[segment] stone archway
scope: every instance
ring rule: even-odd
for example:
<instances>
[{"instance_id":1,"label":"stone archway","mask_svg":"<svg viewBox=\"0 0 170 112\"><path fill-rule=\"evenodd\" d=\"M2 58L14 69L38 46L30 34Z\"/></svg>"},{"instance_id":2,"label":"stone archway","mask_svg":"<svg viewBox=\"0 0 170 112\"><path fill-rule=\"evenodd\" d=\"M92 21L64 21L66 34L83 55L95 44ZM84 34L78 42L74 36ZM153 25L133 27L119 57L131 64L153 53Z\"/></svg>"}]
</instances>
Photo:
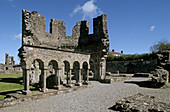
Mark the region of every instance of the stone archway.
<instances>
[{"instance_id":1,"label":"stone archway","mask_svg":"<svg viewBox=\"0 0 170 112\"><path fill-rule=\"evenodd\" d=\"M81 72L80 65L78 61L75 61L73 64L73 68L74 78L76 81L76 85L81 85Z\"/></svg>"},{"instance_id":2,"label":"stone archway","mask_svg":"<svg viewBox=\"0 0 170 112\"><path fill-rule=\"evenodd\" d=\"M67 86L69 84L71 84L71 80L72 76L70 70L70 63L68 61L64 61L64 73L66 77L66 82Z\"/></svg>"},{"instance_id":3,"label":"stone archway","mask_svg":"<svg viewBox=\"0 0 170 112\"><path fill-rule=\"evenodd\" d=\"M43 83L44 69L44 65L43 61L39 59L35 59L32 63L30 70L29 77L31 78L29 79L30 85L32 85L38 88L42 88L43 87Z\"/></svg>"},{"instance_id":4,"label":"stone archway","mask_svg":"<svg viewBox=\"0 0 170 112\"><path fill-rule=\"evenodd\" d=\"M58 85L57 81L58 83L58 77L59 79L58 72L58 65L57 61L53 60L51 60L48 65L48 73L46 77L47 77L46 80L46 84L47 88L52 89L52 88L56 88L57 84Z\"/></svg>"}]
</instances>

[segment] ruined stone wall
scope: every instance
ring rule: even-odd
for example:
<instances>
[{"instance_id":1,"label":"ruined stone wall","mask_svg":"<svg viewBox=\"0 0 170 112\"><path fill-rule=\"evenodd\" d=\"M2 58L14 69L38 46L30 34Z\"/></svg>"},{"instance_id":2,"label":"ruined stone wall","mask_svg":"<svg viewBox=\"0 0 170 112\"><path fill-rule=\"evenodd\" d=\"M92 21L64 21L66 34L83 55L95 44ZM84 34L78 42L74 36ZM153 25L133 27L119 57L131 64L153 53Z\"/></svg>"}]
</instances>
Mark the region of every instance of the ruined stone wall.
<instances>
[{"instance_id":1,"label":"ruined stone wall","mask_svg":"<svg viewBox=\"0 0 170 112\"><path fill-rule=\"evenodd\" d=\"M72 36L66 36L66 27L64 23L64 21L53 19L51 19L50 26L50 32L45 32L45 17L41 15L37 13L39 12L34 11L31 13L30 11L24 10L23 11L23 24L22 29L23 35L22 33L23 39L23 45L29 45L45 47L59 49L68 49L72 50L76 48L78 46L79 36L80 38L81 21L77 22L77 23L73 29L73 31Z\"/></svg>"},{"instance_id":2,"label":"ruined stone wall","mask_svg":"<svg viewBox=\"0 0 170 112\"><path fill-rule=\"evenodd\" d=\"M15 65L14 57L12 56L7 55L9 54L5 54L5 64L0 64L0 74L21 74L22 72L22 70L21 65Z\"/></svg>"},{"instance_id":3,"label":"ruined stone wall","mask_svg":"<svg viewBox=\"0 0 170 112\"><path fill-rule=\"evenodd\" d=\"M7 65L4 64L0 65L0 74L22 74L22 70L21 65L16 65L18 66L14 65Z\"/></svg>"},{"instance_id":4,"label":"ruined stone wall","mask_svg":"<svg viewBox=\"0 0 170 112\"><path fill-rule=\"evenodd\" d=\"M107 62L106 67L107 68L106 71L108 72L117 73L118 70L120 73L151 73L149 72L154 71L157 65L157 60L140 61L137 60L135 61L117 61Z\"/></svg>"},{"instance_id":5,"label":"ruined stone wall","mask_svg":"<svg viewBox=\"0 0 170 112\"><path fill-rule=\"evenodd\" d=\"M96 73L95 79L98 80L105 78L107 52L109 51L109 40L107 26L107 15L105 14L102 15L93 19L93 34L89 34L89 22L87 21L80 21L76 23L72 30L72 35L70 36L66 36L66 27L64 23L64 21L53 19L51 19L50 26L50 31L49 33L45 32L45 18L37 12L35 11L31 12L27 10L23 10L22 13L22 46L19 54L22 59L22 55L24 55L22 48L22 47L26 46L30 46L40 48L52 49L59 50L76 51L78 55L79 54L90 54L90 60L88 61L92 60L95 66L95 75Z\"/></svg>"}]
</instances>

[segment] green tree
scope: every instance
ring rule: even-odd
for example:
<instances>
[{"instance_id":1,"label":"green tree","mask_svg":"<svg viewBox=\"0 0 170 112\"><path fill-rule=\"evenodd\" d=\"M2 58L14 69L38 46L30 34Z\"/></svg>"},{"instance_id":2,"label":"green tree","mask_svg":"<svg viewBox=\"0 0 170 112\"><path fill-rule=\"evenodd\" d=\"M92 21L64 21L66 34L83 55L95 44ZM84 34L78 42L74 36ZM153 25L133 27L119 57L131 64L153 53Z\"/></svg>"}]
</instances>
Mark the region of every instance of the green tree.
<instances>
[{"instance_id":1,"label":"green tree","mask_svg":"<svg viewBox=\"0 0 170 112\"><path fill-rule=\"evenodd\" d=\"M162 41L158 41L157 43L150 47L151 52L156 53L156 52L160 52L166 50L170 50L170 42L169 42L166 40L160 40Z\"/></svg>"}]
</instances>

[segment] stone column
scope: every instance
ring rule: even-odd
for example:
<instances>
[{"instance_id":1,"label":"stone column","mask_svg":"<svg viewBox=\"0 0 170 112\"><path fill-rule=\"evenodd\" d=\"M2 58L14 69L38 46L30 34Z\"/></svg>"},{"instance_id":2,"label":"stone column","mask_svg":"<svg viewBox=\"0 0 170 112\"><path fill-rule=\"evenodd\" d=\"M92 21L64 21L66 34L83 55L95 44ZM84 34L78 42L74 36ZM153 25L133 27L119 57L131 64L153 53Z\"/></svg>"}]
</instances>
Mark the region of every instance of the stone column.
<instances>
[{"instance_id":1,"label":"stone column","mask_svg":"<svg viewBox=\"0 0 170 112\"><path fill-rule=\"evenodd\" d=\"M87 69L87 81L85 82L89 83L89 69Z\"/></svg>"},{"instance_id":2,"label":"stone column","mask_svg":"<svg viewBox=\"0 0 170 112\"><path fill-rule=\"evenodd\" d=\"M44 93L48 91L46 87L46 77L48 70L49 69L44 69L43 80L43 86L42 90Z\"/></svg>"},{"instance_id":3,"label":"stone column","mask_svg":"<svg viewBox=\"0 0 170 112\"><path fill-rule=\"evenodd\" d=\"M87 85L89 82L89 70L88 68L85 72L85 78L83 84Z\"/></svg>"},{"instance_id":4,"label":"stone column","mask_svg":"<svg viewBox=\"0 0 170 112\"><path fill-rule=\"evenodd\" d=\"M67 86L69 84L68 73L68 71L66 71L67 78L66 80L67 82Z\"/></svg>"},{"instance_id":5,"label":"stone column","mask_svg":"<svg viewBox=\"0 0 170 112\"><path fill-rule=\"evenodd\" d=\"M59 73L60 73L58 68L57 73L57 77L58 75L57 80L57 89L60 90L61 89L60 80L61 78Z\"/></svg>"},{"instance_id":6,"label":"stone column","mask_svg":"<svg viewBox=\"0 0 170 112\"><path fill-rule=\"evenodd\" d=\"M74 74L76 80L76 84L78 84L78 76L79 72L78 69L75 69Z\"/></svg>"},{"instance_id":7,"label":"stone column","mask_svg":"<svg viewBox=\"0 0 170 112\"><path fill-rule=\"evenodd\" d=\"M70 69L69 72L70 76L69 74L69 84L73 83L72 82L72 78L71 80L72 76L72 69Z\"/></svg>"},{"instance_id":8,"label":"stone column","mask_svg":"<svg viewBox=\"0 0 170 112\"><path fill-rule=\"evenodd\" d=\"M24 74L25 76L24 75L25 79L24 84L24 89L23 93L26 95L30 94L31 92L29 89L29 69L23 69Z\"/></svg>"},{"instance_id":9,"label":"stone column","mask_svg":"<svg viewBox=\"0 0 170 112\"><path fill-rule=\"evenodd\" d=\"M83 86L82 85L81 73L82 69L78 69L80 70L77 72L79 72L79 76L78 83L75 85L79 86Z\"/></svg>"},{"instance_id":10,"label":"stone column","mask_svg":"<svg viewBox=\"0 0 170 112\"><path fill-rule=\"evenodd\" d=\"M81 73L82 69L80 69L79 72L79 86L83 85L82 84L82 80Z\"/></svg>"}]
</instances>

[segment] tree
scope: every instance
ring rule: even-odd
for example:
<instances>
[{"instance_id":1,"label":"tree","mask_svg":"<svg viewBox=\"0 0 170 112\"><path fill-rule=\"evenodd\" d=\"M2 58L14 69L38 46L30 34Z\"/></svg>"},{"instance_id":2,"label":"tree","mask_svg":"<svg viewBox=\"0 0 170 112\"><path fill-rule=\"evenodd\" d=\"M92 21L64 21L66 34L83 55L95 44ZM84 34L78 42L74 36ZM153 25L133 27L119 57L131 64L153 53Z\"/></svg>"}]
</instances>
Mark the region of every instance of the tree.
<instances>
[{"instance_id":1,"label":"tree","mask_svg":"<svg viewBox=\"0 0 170 112\"><path fill-rule=\"evenodd\" d=\"M169 42L166 40L160 40L162 41L158 41L157 43L150 47L150 49L153 53L160 52L166 50L170 50L170 42Z\"/></svg>"}]
</instances>

